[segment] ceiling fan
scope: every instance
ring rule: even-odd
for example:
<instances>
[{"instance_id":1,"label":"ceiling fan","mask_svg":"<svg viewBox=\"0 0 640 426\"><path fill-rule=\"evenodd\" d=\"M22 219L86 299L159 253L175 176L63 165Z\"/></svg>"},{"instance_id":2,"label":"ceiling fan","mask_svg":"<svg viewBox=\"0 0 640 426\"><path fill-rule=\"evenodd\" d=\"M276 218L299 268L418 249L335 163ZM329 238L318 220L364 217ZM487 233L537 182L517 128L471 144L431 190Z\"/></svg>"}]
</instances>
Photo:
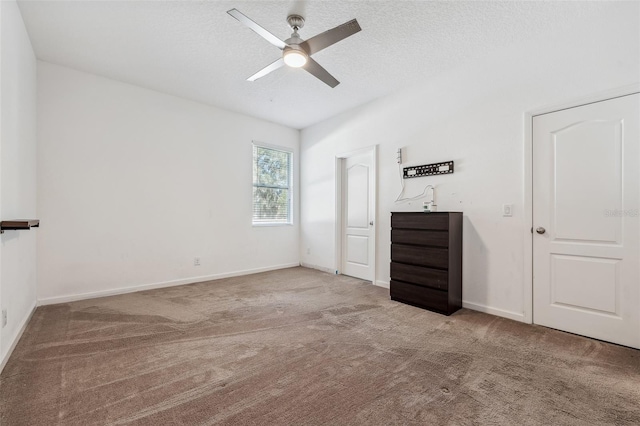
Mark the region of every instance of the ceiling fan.
<instances>
[{"instance_id":1,"label":"ceiling fan","mask_svg":"<svg viewBox=\"0 0 640 426\"><path fill-rule=\"evenodd\" d=\"M299 15L291 15L287 17L287 21L293 31L291 37L284 41L275 36L236 9L232 9L226 12L275 46L283 51L282 57L251 76L246 80L254 81L285 65L296 68L302 68L333 88L340 83L310 56L362 30L355 18L345 23L306 40L301 39L297 31L304 26L305 19Z\"/></svg>"}]
</instances>

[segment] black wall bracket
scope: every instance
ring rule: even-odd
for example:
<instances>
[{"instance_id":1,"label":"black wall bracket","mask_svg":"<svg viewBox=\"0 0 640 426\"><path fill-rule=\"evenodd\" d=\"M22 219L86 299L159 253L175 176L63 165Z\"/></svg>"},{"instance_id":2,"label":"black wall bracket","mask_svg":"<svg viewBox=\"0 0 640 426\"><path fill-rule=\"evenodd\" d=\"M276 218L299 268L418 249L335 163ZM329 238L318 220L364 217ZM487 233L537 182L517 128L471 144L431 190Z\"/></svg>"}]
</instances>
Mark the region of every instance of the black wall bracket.
<instances>
[{"instance_id":1,"label":"black wall bracket","mask_svg":"<svg viewBox=\"0 0 640 426\"><path fill-rule=\"evenodd\" d=\"M446 174L450 174L454 173L454 161L448 161L444 162L436 163L425 165L407 167L403 168L403 178L405 179L417 177Z\"/></svg>"},{"instance_id":2,"label":"black wall bracket","mask_svg":"<svg viewBox=\"0 0 640 426\"><path fill-rule=\"evenodd\" d=\"M39 227L39 219L16 219L14 220L8 220L0 222L0 233L4 233L5 230L28 230L32 228L36 228Z\"/></svg>"}]
</instances>

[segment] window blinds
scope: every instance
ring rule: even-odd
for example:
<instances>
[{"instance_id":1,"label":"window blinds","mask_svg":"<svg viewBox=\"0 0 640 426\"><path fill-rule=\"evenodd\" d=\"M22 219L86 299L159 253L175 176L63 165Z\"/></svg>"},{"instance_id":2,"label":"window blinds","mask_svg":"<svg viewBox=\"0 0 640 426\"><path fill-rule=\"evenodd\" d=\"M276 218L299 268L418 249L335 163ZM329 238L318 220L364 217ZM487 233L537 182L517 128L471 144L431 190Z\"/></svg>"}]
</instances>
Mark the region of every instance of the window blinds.
<instances>
[{"instance_id":1,"label":"window blinds","mask_svg":"<svg viewBox=\"0 0 640 426\"><path fill-rule=\"evenodd\" d=\"M253 224L291 223L291 156L291 152L261 146L253 144Z\"/></svg>"}]
</instances>

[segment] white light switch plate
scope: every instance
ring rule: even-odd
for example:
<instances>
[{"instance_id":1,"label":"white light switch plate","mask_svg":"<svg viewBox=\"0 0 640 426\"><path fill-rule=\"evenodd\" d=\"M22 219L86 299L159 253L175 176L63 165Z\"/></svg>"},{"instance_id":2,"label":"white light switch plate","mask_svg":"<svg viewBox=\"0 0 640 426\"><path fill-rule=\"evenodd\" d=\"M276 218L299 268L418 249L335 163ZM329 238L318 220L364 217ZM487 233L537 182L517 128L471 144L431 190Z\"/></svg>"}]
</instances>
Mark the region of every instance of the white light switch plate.
<instances>
[{"instance_id":1,"label":"white light switch plate","mask_svg":"<svg viewBox=\"0 0 640 426\"><path fill-rule=\"evenodd\" d=\"M503 217L512 217L513 209L513 205L511 204L504 204L502 209L503 213Z\"/></svg>"}]
</instances>

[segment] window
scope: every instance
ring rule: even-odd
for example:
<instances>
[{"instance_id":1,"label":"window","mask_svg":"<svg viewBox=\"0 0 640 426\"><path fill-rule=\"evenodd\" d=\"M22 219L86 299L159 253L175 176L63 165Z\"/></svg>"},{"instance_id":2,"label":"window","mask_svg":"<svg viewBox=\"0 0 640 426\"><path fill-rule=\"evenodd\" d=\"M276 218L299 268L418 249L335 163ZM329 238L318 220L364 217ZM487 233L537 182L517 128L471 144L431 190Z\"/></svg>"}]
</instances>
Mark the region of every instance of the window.
<instances>
[{"instance_id":1,"label":"window","mask_svg":"<svg viewBox=\"0 0 640 426\"><path fill-rule=\"evenodd\" d=\"M281 149L276 149L253 144L253 225L274 224L292 224L291 206L292 202L291 186L292 164L292 152Z\"/></svg>"}]
</instances>

